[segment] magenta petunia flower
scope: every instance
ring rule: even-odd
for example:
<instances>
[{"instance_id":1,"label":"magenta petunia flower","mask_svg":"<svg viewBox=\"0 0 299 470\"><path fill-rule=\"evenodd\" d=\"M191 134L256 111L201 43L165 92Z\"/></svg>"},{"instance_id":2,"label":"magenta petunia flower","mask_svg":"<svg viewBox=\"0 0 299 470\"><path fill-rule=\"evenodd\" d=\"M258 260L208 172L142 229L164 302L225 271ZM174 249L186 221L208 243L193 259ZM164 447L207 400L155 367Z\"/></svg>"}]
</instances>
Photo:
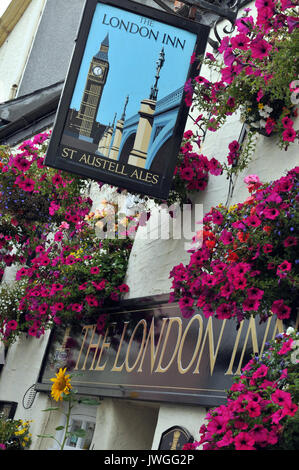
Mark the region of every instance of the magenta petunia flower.
<instances>
[{"instance_id":1,"label":"magenta petunia flower","mask_svg":"<svg viewBox=\"0 0 299 470\"><path fill-rule=\"evenodd\" d=\"M187 307L191 307L193 306L194 300L190 297L185 296L183 297L179 300L180 307L184 308Z\"/></svg>"},{"instance_id":2,"label":"magenta petunia flower","mask_svg":"<svg viewBox=\"0 0 299 470\"><path fill-rule=\"evenodd\" d=\"M236 36L231 38L231 44L234 49L248 50L247 49L249 48L250 40L249 38L246 34L242 33L241 33Z\"/></svg>"},{"instance_id":3,"label":"magenta petunia flower","mask_svg":"<svg viewBox=\"0 0 299 470\"><path fill-rule=\"evenodd\" d=\"M52 183L56 186L58 186L63 183L63 180L61 176L58 173L56 174L52 177Z\"/></svg>"},{"instance_id":4,"label":"magenta petunia flower","mask_svg":"<svg viewBox=\"0 0 299 470\"><path fill-rule=\"evenodd\" d=\"M210 174L217 176L221 174L222 174L223 170L221 165L219 161L213 157L213 159L212 157L208 163L209 167Z\"/></svg>"},{"instance_id":5,"label":"magenta petunia flower","mask_svg":"<svg viewBox=\"0 0 299 470\"><path fill-rule=\"evenodd\" d=\"M78 313L82 311L83 309L83 305L78 303L75 303L71 305L72 312L73 311L78 312Z\"/></svg>"},{"instance_id":6,"label":"magenta petunia flower","mask_svg":"<svg viewBox=\"0 0 299 470\"><path fill-rule=\"evenodd\" d=\"M281 271L290 271L292 268L292 264L286 260L285 260L279 265L278 266L278 270Z\"/></svg>"},{"instance_id":7,"label":"magenta petunia flower","mask_svg":"<svg viewBox=\"0 0 299 470\"><path fill-rule=\"evenodd\" d=\"M58 302L53 305L55 306L53 306L55 311L62 311L64 308L64 304L62 302Z\"/></svg>"},{"instance_id":8,"label":"magenta petunia flower","mask_svg":"<svg viewBox=\"0 0 299 470\"><path fill-rule=\"evenodd\" d=\"M193 179L195 176L195 174L192 168L190 167L180 168L180 174L181 178L189 181Z\"/></svg>"},{"instance_id":9,"label":"magenta petunia flower","mask_svg":"<svg viewBox=\"0 0 299 470\"><path fill-rule=\"evenodd\" d=\"M86 282L78 286L78 289L81 290L85 290L88 286L88 282Z\"/></svg>"},{"instance_id":10,"label":"magenta petunia flower","mask_svg":"<svg viewBox=\"0 0 299 470\"><path fill-rule=\"evenodd\" d=\"M290 393L279 389L277 389L271 396L272 402L284 407L288 407L292 402L292 398Z\"/></svg>"},{"instance_id":11,"label":"magenta petunia flower","mask_svg":"<svg viewBox=\"0 0 299 470\"><path fill-rule=\"evenodd\" d=\"M93 274L98 274L100 270L99 271L99 267L95 266L90 268L90 273Z\"/></svg>"},{"instance_id":12,"label":"magenta petunia flower","mask_svg":"<svg viewBox=\"0 0 299 470\"><path fill-rule=\"evenodd\" d=\"M276 219L279 215L280 214L279 210L273 207L274 208L266 208L263 212L264 217L268 219L272 220Z\"/></svg>"},{"instance_id":13,"label":"magenta petunia flower","mask_svg":"<svg viewBox=\"0 0 299 470\"><path fill-rule=\"evenodd\" d=\"M236 450L255 450L254 445L255 442L253 436L246 432L241 432L234 438L235 446Z\"/></svg>"},{"instance_id":14,"label":"magenta petunia flower","mask_svg":"<svg viewBox=\"0 0 299 470\"><path fill-rule=\"evenodd\" d=\"M9 330L16 330L18 326L18 324L16 320L11 320L7 322L7 325L6 325Z\"/></svg>"},{"instance_id":15,"label":"magenta petunia flower","mask_svg":"<svg viewBox=\"0 0 299 470\"><path fill-rule=\"evenodd\" d=\"M238 277L233 280L233 284L236 290L241 289L243 290L246 287L247 283L247 282L246 278L242 277Z\"/></svg>"},{"instance_id":16,"label":"magenta petunia flower","mask_svg":"<svg viewBox=\"0 0 299 470\"><path fill-rule=\"evenodd\" d=\"M278 299L280 300L277 300L272 303L271 310L273 314L277 315L278 319L286 319L290 317L291 311L290 307L284 304L284 302L282 299Z\"/></svg>"},{"instance_id":17,"label":"magenta petunia flower","mask_svg":"<svg viewBox=\"0 0 299 470\"><path fill-rule=\"evenodd\" d=\"M213 420L209 422L207 426L207 430L212 434L221 434L226 431L227 421L223 416L215 416Z\"/></svg>"},{"instance_id":18,"label":"magenta petunia flower","mask_svg":"<svg viewBox=\"0 0 299 470\"><path fill-rule=\"evenodd\" d=\"M252 16L247 16L249 17L245 17L237 19L235 23L238 30L241 33L247 34L250 33L253 28L254 24L254 20Z\"/></svg>"},{"instance_id":19,"label":"magenta petunia flower","mask_svg":"<svg viewBox=\"0 0 299 470\"><path fill-rule=\"evenodd\" d=\"M234 152L236 152L240 149L240 145L238 141L236 140L232 140L234 141L230 142L228 147L229 147L230 152L236 153Z\"/></svg>"},{"instance_id":20,"label":"magenta petunia flower","mask_svg":"<svg viewBox=\"0 0 299 470\"><path fill-rule=\"evenodd\" d=\"M251 46L250 47L252 55L252 58L261 59L263 59L268 56L272 48L272 45L268 43L265 39L256 39L251 42Z\"/></svg>"},{"instance_id":21,"label":"magenta petunia flower","mask_svg":"<svg viewBox=\"0 0 299 470\"><path fill-rule=\"evenodd\" d=\"M294 342L295 341L291 338L288 338L290 339L285 342L284 342L282 347L281 348L278 352L279 355L283 355L288 353L288 352L292 350L292 346Z\"/></svg>"},{"instance_id":22,"label":"magenta petunia flower","mask_svg":"<svg viewBox=\"0 0 299 470\"><path fill-rule=\"evenodd\" d=\"M244 221L248 226L253 227L257 227L261 225L261 220L255 215L251 215L244 219Z\"/></svg>"},{"instance_id":23,"label":"magenta petunia flower","mask_svg":"<svg viewBox=\"0 0 299 470\"><path fill-rule=\"evenodd\" d=\"M267 375L269 368L264 364L262 364L252 375L252 379L256 380L257 379L267 376Z\"/></svg>"},{"instance_id":24,"label":"magenta petunia flower","mask_svg":"<svg viewBox=\"0 0 299 470\"><path fill-rule=\"evenodd\" d=\"M258 311L258 310L260 303L256 298L246 298L242 305L244 311Z\"/></svg>"},{"instance_id":25,"label":"magenta petunia flower","mask_svg":"<svg viewBox=\"0 0 299 470\"><path fill-rule=\"evenodd\" d=\"M296 135L296 131L293 128L289 127L285 129L282 135L284 141L290 142L294 142L295 139L297 134Z\"/></svg>"},{"instance_id":26,"label":"magenta petunia flower","mask_svg":"<svg viewBox=\"0 0 299 470\"><path fill-rule=\"evenodd\" d=\"M205 318L209 318L209 317L214 315L214 310L210 304L205 304L203 308L203 313L205 317Z\"/></svg>"},{"instance_id":27,"label":"magenta petunia flower","mask_svg":"<svg viewBox=\"0 0 299 470\"><path fill-rule=\"evenodd\" d=\"M285 116L282 120L283 127L287 129L288 128L292 128L294 123L288 116Z\"/></svg>"},{"instance_id":28,"label":"magenta petunia flower","mask_svg":"<svg viewBox=\"0 0 299 470\"><path fill-rule=\"evenodd\" d=\"M18 185L25 191L28 192L33 192L35 187L35 181L29 178L26 178L23 182Z\"/></svg>"},{"instance_id":29,"label":"magenta petunia flower","mask_svg":"<svg viewBox=\"0 0 299 470\"><path fill-rule=\"evenodd\" d=\"M97 307L99 305L97 299L92 295L87 295L85 298L85 299L89 306L93 307Z\"/></svg>"},{"instance_id":30,"label":"magenta petunia flower","mask_svg":"<svg viewBox=\"0 0 299 470\"><path fill-rule=\"evenodd\" d=\"M285 247L296 246L297 244L297 238L293 236L291 236L287 237L284 241L283 244Z\"/></svg>"},{"instance_id":31,"label":"magenta petunia flower","mask_svg":"<svg viewBox=\"0 0 299 470\"><path fill-rule=\"evenodd\" d=\"M230 232L225 229L224 229L221 234L220 239L224 245L227 245L233 243L234 239L234 238L231 232Z\"/></svg>"},{"instance_id":32,"label":"magenta petunia flower","mask_svg":"<svg viewBox=\"0 0 299 470\"><path fill-rule=\"evenodd\" d=\"M235 64L237 65L233 65L223 68L221 71L221 75L222 81L228 84L232 83L235 77L236 76L241 73L241 72L243 68L241 64Z\"/></svg>"},{"instance_id":33,"label":"magenta petunia flower","mask_svg":"<svg viewBox=\"0 0 299 470\"><path fill-rule=\"evenodd\" d=\"M18 155L13 159L13 163L16 168L20 171L24 173L30 169L32 162L28 160L20 155Z\"/></svg>"},{"instance_id":34,"label":"magenta petunia flower","mask_svg":"<svg viewBox=\"0 0 299 470\"><path fill-rule=\"evenodd\" d=\"M263 296L264 295L264 291L256 287L252 287L248 289L247 290L247 294L248 298L260 300Z\"/></svg>"},{"instance_id":35,"label":"magenta petunia flower","mask_svg":"<svg viewBox=\"0 0 299 470\"><path fill-rule=\"evenodd\" d=\"M232 317L233 315L233 313L231 305L227 303L222 303L216 308L216 312L217 318L222 319L228 319Z\"/></svg>"},{"instance_id":36,"label":"magenta petunia flower","mask_svg":"<svg viewBox=\"0 0 299 470\"><path fill-rule=\"evenodd\" d=\"M249 400L247 406L246 405L246 410L248 413L250 417L257 417L261 415L261 407L259 404L252 400Z\"/></svg>"},{"instance_id":37,"label":"magenta petunia flower","mask_svg":"<svg viewBox=\"0 0 299 470\"><path fill-rule=\"evenodd\" d=\"M54 238L55 241L61 241L63 238L63 233L59 231L55 233Z\"/></svg>"},{"instance_id":38,"label":"magenta petunia flower","mask_svg":"<svg viewBox=\"0 0 299 470\"><path fill-rule=\"evenodd\" d=\"M120 284L122 285L118 286L119 291L124 293L129 291L129 286L126 284Z\"/></svg>"},{"instance_id":39,"label":"magenta petunia flower","mask_svg":"<svg viewBox=\"0 0 299 470\"><path fill-rule=\"evenodd\" d=\"M268 445L268 441L269 431L261 424L256 424L252 430L251 429L250 433L253 437L256 443L263 447Z\"/></svg>"},{"instance_id":40,"label":"magenta petunia flower","mask_svg":"<svg viewBox=\"0 0 299 470\"><path fill-rule=\"evenodd\" d=\"M219 211L215 210L212 214L212 217L213 223L220 225L223 223L223 216Z\"/></svg>"}]
</instances>

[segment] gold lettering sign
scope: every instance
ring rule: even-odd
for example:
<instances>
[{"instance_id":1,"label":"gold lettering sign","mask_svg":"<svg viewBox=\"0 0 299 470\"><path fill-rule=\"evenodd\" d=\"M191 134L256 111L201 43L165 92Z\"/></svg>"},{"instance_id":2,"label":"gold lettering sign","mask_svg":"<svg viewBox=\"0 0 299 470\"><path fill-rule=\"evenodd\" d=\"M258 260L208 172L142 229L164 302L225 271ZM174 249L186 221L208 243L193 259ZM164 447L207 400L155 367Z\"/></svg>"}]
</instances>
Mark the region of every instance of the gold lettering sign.
<instances>
[{"instance_id":1,"label":"gold lettering sign","mask_svg":"<svg viewBox=\"0 0 299 470\"><path fill-rule=\"evenodd\" d=\"M84 153L69 147L62 147L60 156L65 160L70 160L78 163L85 166L95 168L106 171L113 174L121 176L125 176L132 180L147 183L151 185L157 185L161 181L161 177L159 175L149 171L145 169L136 168L130 165L125 164L109 160L105 158L94 155L95 154Z\"/></svg>"},{"instance_id":2,"label":"gold lettering sign","mask_svg":"<svg viewBox=\"0 0 299 470\"><path fill-rule=\"evenodd\" d=\"M263 354L267 342L283 329L283 322L271 316L262 326L253 318L243 321L236 329L236 324L228 320L218 320L212 317L206 318L199 312L187 320L180 316L177 304L162 303L159 307L139 309L135 306L132 310L110 312L110 321L105 331L98 332L95 325L83 325L81 336L69 334L76 346L68 352L69 369L80 372L79 378L73 378L78 388L88 389L89 394L159 400L209 405L218 404L225 396L225 390L230 386L233 376L239 374L252 353ZM43 379L45 384L50 383L56 360L48 357ZM69 344L64 337L64 344L56 346L56 350L62 350L65 344Z\"/></svg>"}]
</instances>

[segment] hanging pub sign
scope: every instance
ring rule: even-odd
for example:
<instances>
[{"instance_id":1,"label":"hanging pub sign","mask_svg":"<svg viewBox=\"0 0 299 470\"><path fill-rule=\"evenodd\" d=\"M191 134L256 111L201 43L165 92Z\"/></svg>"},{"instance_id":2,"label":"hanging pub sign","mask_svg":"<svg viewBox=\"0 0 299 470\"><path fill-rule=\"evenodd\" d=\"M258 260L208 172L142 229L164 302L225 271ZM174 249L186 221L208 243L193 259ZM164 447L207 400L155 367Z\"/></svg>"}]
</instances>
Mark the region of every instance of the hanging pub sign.
<instances>
[{"instance_id":1,"label":"hanging pub sign","mask_svg":"<svg viewBox=\"0 0 299 470\"><path fill-rule=\"evenodd\" d=\"M144 6L128 0L87 0L69 70L62 95L44 165L59 169L132 191L163 199L167 199L171 185L188 113L184 98L184 85L188 79L198 74L195 63L191 64L191 56L204 54L209 32L209 28L176 15Z\"/></svg>"},{"instance_id":2,"label":"hanging pub sign","mask_svg":"<svg viewBox=\"0 0 299 470\"><path fill-rule=\"evenodd\" d=\"M60 368L67 368L68 373L73 373L72 384L80 393L100 397L108 397L210 406L217 406L226 402L226 390L230 388L234 376L239 375L253 353L262 354L268 341L284 330L282 321L273 316L261 325L258 319L243 320L238 329L235 320L222 320L211 317L207 318L199 311L190 318L182 318L178 303L168 303L169 296L159 296L124 301L116 308L102 312L108 315L109 320L102 331L98 331L96 324L84 324L78 329L67 329L63 334L53 331L43 362L39 379L35 389L39 391L49 391L52 384L51 380Z\"/></svg>"}]
</instances>

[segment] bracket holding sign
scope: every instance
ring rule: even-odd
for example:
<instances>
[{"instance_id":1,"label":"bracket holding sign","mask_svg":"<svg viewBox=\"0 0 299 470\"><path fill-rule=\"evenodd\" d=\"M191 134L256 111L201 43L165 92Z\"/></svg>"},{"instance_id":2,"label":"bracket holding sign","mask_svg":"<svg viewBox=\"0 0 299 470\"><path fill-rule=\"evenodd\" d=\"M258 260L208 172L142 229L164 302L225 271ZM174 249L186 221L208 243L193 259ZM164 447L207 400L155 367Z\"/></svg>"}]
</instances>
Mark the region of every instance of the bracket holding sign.
<instances>
[{"instance_id":1,"label":"bracket holding sign","mask_svg":"<svg viewBox=\"0 0 299 470\"><path fill-rule=\"evenodd\" d=\"M170 190L188 114L184 99L184 87L187 80L198 74L197 64L190 64L192 54L201 55L205 52L210 28L188 19L127 0L87 0L85 6L76 44L62 95L45 161L45 165L152 197L167 199Z\"/></svg>"}]
</instances>

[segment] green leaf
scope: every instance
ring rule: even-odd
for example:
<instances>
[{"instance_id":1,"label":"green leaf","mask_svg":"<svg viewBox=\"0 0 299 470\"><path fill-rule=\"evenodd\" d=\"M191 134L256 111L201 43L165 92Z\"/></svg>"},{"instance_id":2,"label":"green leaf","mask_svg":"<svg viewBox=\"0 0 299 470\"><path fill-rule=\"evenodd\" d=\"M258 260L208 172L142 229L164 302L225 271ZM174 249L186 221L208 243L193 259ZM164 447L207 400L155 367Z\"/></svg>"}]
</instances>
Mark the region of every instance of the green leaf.
<instances>
[{"instance_id":1,"label":"green leaf","mask_svg":"<svg viewBox=\"0 0 299 470\"><path fill-rule=\"evenodd\" d=\"M79 400L81 404L89 405L94 406L98 405L100 404L98 400L86 398L84 398Z\"/></svg>"},{"instance_id":2,"label":"green leaf","mask_svg":"<svg viewBox=\"0 0 299 470\"><path fill-rule=\"evenodd\" d=\"M37 435L37 437L44 438L50 438L55 439L55 437L49 434L44 434L46 435Z\"/></svg>"},{"instance_id":3,"label":"green leaf","mask_svg":"<svg viewBox=\"0 0 299 470\"><path fill-rule=\"evenodd\" d=\"M60 409L59 407L51 407L43 410L41 410L45 412L52 411L56 411Z\"/></svg>"},{"instance_id":4,"label":"green leaf","mask_svg":"<svg viewBox=\"0 0 299 470\"><path fill-rule=\"evenodd\" d=\"M86 435L86 431L82 429L80 429L70 432L70 436L71 435L81 438L79 437L85 437Z\"/></svg>"},{"instance_id":5,"label":"green leaf","mask_svg":"<svg viewBox=\"0 0 299 470\"><path fill-rule=\"evenodd\" d=\"M55 430L57 431L65 429L63 428L65 427L61 425L61 426L56 427Z\"/></svg>"}]
</instances>

